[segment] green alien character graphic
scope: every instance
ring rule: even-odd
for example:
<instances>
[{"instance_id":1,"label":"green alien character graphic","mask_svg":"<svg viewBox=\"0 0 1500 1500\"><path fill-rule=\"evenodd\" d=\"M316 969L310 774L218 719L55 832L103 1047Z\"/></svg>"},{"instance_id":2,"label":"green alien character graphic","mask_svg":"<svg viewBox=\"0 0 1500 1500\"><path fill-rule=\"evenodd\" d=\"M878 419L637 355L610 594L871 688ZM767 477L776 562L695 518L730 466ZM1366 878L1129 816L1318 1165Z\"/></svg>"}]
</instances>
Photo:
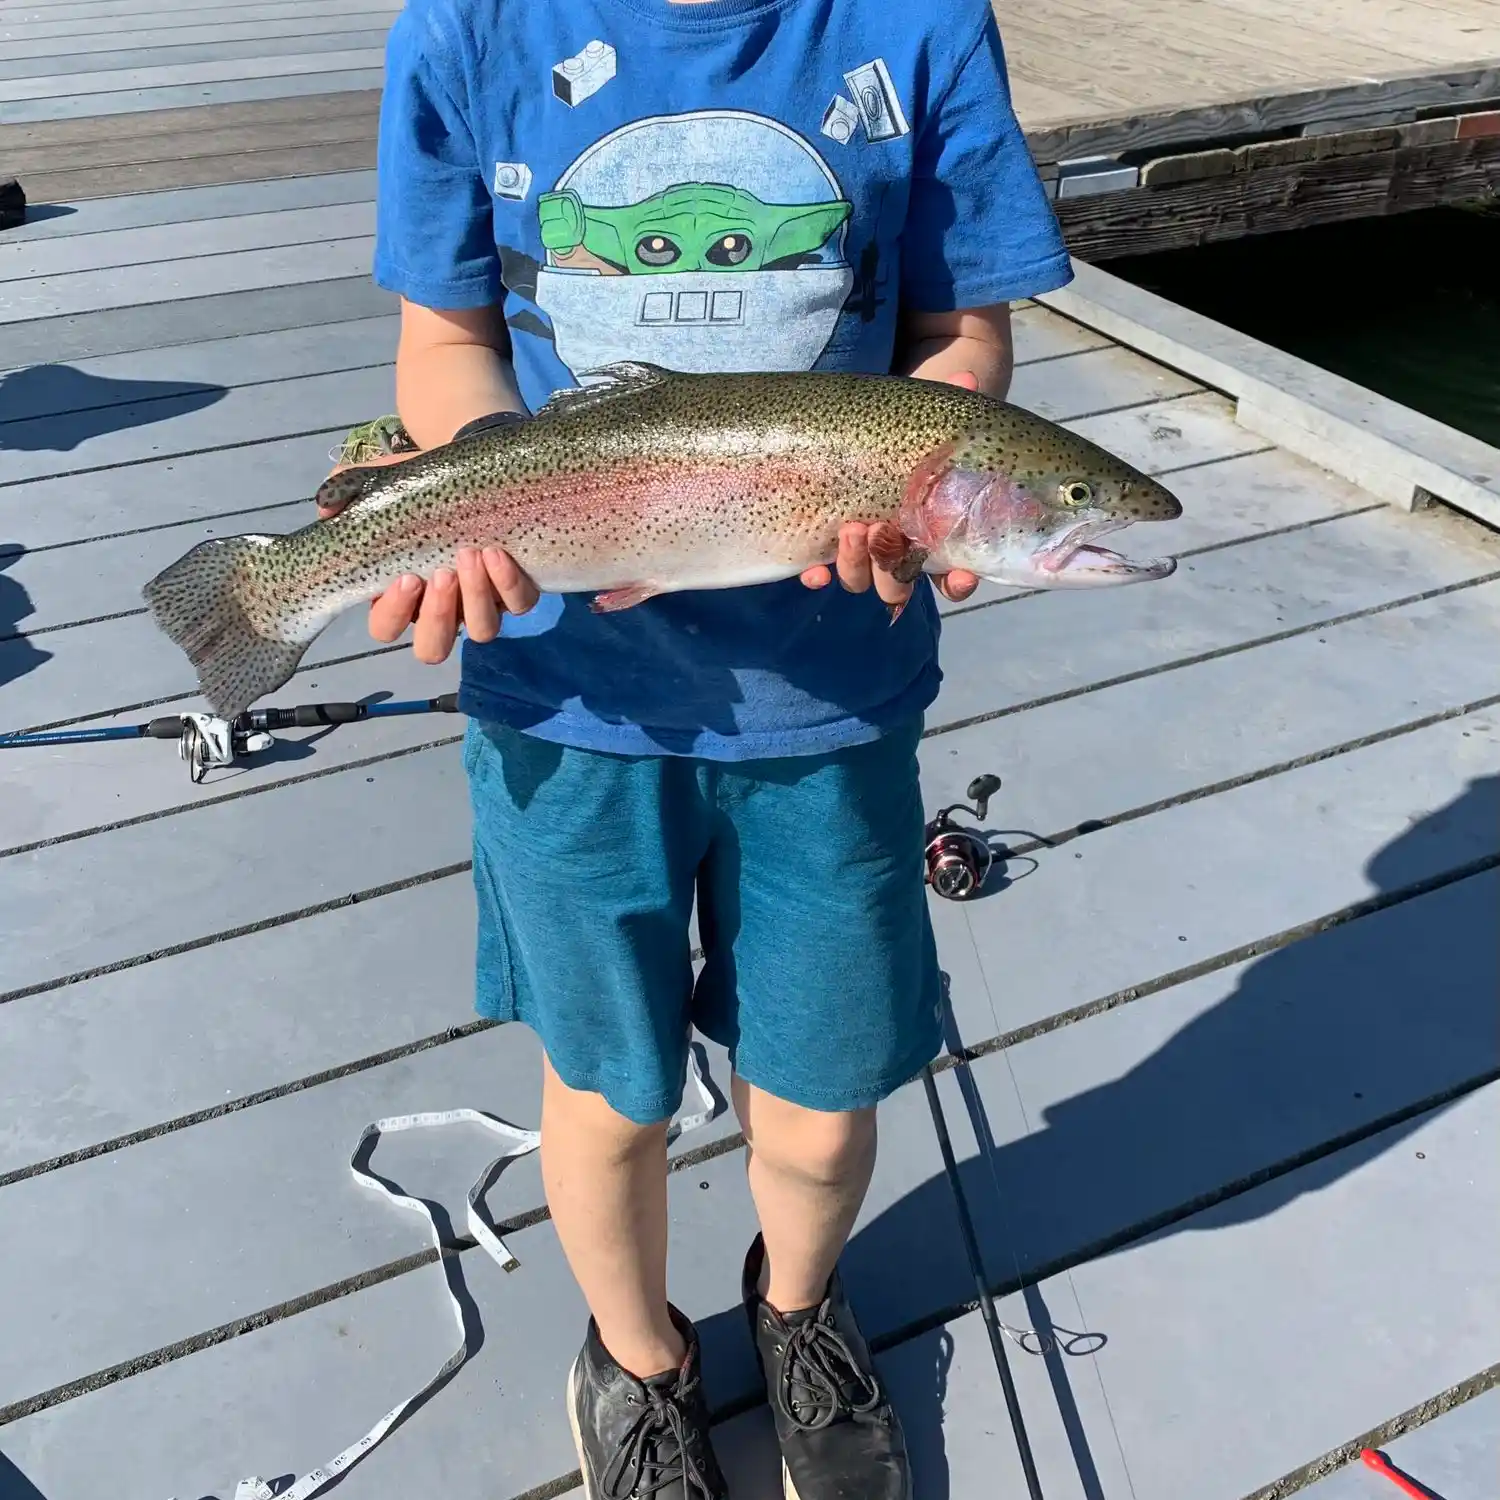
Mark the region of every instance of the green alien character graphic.
<instances>
[{"instance_id":1,"label":"green alien character graphic","mask_svg":"<svg viewBox=\"0 0 1500 1500\"><path fill-rule=\"evenodd\" d=\"M540 195L538 207L542 244L569 268L589 267L603 274L657 274L669 272L728 270L760 271L794 268L819 249L849 217L853 207L846 201L789 205L767 204L746 190L711 182L673 185L637 203L616 207L589 207L571 188Z\"/></svg>"},{"instance_id":2,"label":"green alien character graphic","mask_svg":"<svg viewBox=\"0 0 1500 1500\"><path fill-rule=\"evenodd\" d=\"M588 145L536 200L536 228L544 258L535 271L535 303L560 361L583 386L618 360L644 360L680 371L813 369L829 350L855 278L845 247L855 208L815 146L784 124L759 114L722 109L634 120Z\"/></svg>"}]
</instances>

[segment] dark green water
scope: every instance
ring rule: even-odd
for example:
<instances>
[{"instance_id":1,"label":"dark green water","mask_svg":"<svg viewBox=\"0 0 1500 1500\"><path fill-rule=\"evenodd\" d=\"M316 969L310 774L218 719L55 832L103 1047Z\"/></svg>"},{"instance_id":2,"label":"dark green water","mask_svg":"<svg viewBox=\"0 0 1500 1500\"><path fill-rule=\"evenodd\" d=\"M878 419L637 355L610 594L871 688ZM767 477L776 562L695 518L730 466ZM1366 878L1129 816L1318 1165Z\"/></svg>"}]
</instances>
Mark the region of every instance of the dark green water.
<instances>
[{"instance_id":1,"label":"dark green water","mask_svg":"<svg viewBox=\"0 0 1500 1500\"><path fill-rule=\"evenodd\" d=\"M1110 261L1103 267L1116 275L1500 447L1500 211L1435 210L1254 238L1178 252Z\"/></svg>"}]
</instances>

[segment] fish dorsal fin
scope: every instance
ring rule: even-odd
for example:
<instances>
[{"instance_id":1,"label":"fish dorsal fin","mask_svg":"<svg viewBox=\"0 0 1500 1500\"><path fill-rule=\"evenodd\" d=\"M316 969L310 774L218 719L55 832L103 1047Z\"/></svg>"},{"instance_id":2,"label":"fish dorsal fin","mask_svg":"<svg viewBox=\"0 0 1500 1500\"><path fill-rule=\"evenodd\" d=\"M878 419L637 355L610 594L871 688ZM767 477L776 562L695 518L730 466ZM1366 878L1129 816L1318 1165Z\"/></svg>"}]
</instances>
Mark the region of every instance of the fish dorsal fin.
<instances>
[{"instance_id":1,"label":"fish dorsal fin","mask_svg":"<svg viewBox=\"0 0 1500 1500\"><path fill-rule=\"evenodd\" d=\"M637 394L674 378L673 372L653 364L635 361L619 361L598 369L584 372L590 383L580 388L572 388L555 391L539 410L537 414L562 415L590 408L633 394Z\"/></svg>"},{"instance_id":2,"label":"fish dorsal fin","mask_svg":"<svg viewBox=\"0 0 1500 1500\"><path fill-rule=\"evenodd\" d=\"M389 477L386 465L370 465L343 469L325 479L313 499L321 507L343 507L364 496L383 479Z\"/></svg>"}]
</instances>

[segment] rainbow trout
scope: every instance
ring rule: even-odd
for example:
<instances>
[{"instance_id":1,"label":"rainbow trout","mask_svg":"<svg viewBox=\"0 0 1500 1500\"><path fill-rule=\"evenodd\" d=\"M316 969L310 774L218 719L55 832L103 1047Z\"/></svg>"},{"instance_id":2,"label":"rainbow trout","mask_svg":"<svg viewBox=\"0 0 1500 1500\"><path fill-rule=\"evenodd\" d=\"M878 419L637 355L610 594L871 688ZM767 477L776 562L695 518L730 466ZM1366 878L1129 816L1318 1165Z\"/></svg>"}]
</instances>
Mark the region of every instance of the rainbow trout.
<instances>
[{"instance_id":1,"label":"rainbow trout","mask_svg":"<svg viewBox=\"0 0 1500 1500\"><path fill-rule=\"evenodd\" d=\"M1172 560L1134 562L1099 545L1101 538L1134 522L1175 518L1182 509L1168 489L1107 452L1035 414L952 385L894 376L810 373L683 375L640 363L601 370L598 383L559 393L530 420L465 438L395 465L346 469L324 482L317 499L348 502L340 514L284 536L248 535L205 540L154 578L143 591L157 625L189 656L213 711L230 718L288 681L309 645L340 611L380 594L405 572L429 577L465 546L501 546L545 593L593 593L596 610L626 609L663 592L739 587L786 579L834 559L843 522L895 522L876 556L905 580L960 568L997 583L1032 588L1082 587L1163 578L1174 570Z\"/></svg>"}]
</instances>

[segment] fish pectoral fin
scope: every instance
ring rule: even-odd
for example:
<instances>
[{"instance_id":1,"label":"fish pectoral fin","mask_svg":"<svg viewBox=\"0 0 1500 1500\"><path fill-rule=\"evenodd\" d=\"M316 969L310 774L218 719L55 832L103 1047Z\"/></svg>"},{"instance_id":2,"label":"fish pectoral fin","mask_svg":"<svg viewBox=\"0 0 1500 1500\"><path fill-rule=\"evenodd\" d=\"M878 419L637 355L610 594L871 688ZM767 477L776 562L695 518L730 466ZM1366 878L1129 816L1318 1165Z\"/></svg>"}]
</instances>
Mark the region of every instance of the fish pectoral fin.
<instances>
[{"instance_id":1,"label":"fish pectoral fin","mask_svg":"<svg viewBox=\"0 0 1500 1500\"><path fill-rule=\"evenodd\" d=\"M647 582L640 582L597 594L590 605L594 613L616 612L634 607L664 591L659 585Z\"/></svg>"},{"instance_id":2,"label":"fish pectoral fin","mask_svg":"<svg viewBox=\"0 0 1500 1500\"><path fill-rule=\"evenodd\" d=\"M912 583L919 576L929 555L928 550L912 542L892 523L880 523L870 528L868 536L868 545L871 558L882 570L889 572L899 583Z\"/></svg>"}]
</instances>

